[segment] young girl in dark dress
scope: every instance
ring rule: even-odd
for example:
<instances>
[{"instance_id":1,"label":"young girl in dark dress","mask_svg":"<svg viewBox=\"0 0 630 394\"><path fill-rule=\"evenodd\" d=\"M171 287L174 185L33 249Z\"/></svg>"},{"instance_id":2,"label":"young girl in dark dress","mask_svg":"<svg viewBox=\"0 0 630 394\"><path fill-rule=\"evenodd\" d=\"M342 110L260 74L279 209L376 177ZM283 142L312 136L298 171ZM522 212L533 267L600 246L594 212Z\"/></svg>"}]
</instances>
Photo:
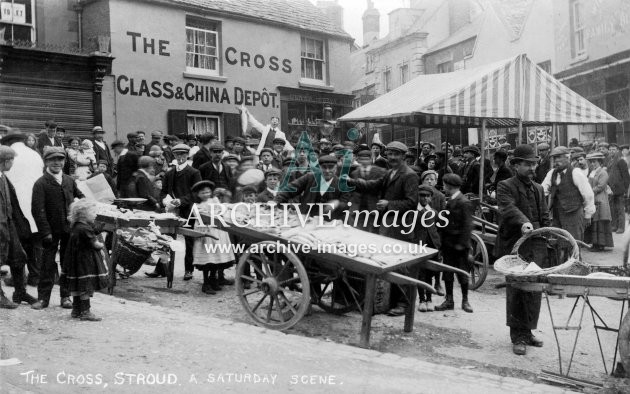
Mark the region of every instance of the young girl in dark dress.
<instances>
[{"instance_id":1,"label":"young girl in dark dress","mask_svg":"<svg viewBox=\"0 0 630 394\"><path fill-rule=\"evenodd\" d=\"M108 276L107 267L103 260L101 250L104 245L98 238L93 226L96 215L96 203L85 200L79 200L72 204L70 208L69 220L72 227L61 275L61 280L65 280L68 288L73 298L73 307L71 317L94 322L102 320L90 312L90 299L96 291L106 288L108 284Z\"/></svg>"}]
</instances>

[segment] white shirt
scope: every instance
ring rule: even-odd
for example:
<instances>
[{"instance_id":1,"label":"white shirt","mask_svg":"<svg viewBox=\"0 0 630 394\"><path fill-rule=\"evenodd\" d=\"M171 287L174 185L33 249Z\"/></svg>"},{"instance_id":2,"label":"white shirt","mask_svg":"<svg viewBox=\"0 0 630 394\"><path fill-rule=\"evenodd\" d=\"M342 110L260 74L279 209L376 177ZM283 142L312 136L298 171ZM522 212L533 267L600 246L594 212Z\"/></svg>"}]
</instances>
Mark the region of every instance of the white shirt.
<instances>
[{"instance_id":1,"label":"white shirt","mask_svg":"<svg viewBox=\"0 0 630 394\"><path fill-rule=\"evenodd\" d=\"M104 150L107 150L105 143L101 141L95 140L94 141L95 145L96 144Z\"/></svg>"},{"instance_id":2,"label":"white shirt","mask_svg":"<svg viewBox=\"0 0 630 394\"><path fill-rule=\"evenodd\" d=\"M188 165L189 164L188 161L183 162L185 163L180 164L176 164L176 171L179 172L186 168Z\"/></svg>"},{"instance_id":3,"label":"white shirt","mask_svg":"<svg viewBox=\"0 0 630 394\"><path fill-rule=\"evenodd\" d=\"M271 189L267 187L267 189L274 197L276 196L278 191L273 189Z\"/></svg>"},{"instance_id":4,"label":"white shirt","mask_svg":"<svg viewBox=\"0 0 630 394\"><path fill-rule=\"evenodd\" d=\"M572 175L573 183L578 188L583 199L584 215L585 219L590 219L596 210L594 202L594 194L586 176L583 171L573 171ZM549 196L551 188L552 177L555 169L551 169L547 174L541 185L543 186L545 196ZM556 186L560 184L560 174L559 172L554 181ZM566 174L567 168L562 173Z\"/></svg>"},{"instance_id":5,"label":"white shirt","mask_svg":"<svg viewBox=\"0 0 630 394\"><path fill-rule=\"evenodd\" d=\"M63 172L61 171L57 174L52 173L47 167L46 172L55 178L55 180L60 184L58 185L62 185L63 176Z\"/></svg>"},{"instance_id":6,"label":"white shirt","mask_svg":"<svg viewBox=\"0 0 630 394\"><path fill-rule=\"evenodd\" d=\"M451 200L454 199L461 194L461 191L459 190L455 192L450 198Z\"/></svg>"},{"instance_id":7,"label":"white shirt","mask_svg":"<svg viewBox=\"0 0 630 394\"><path fill-rule=\"evenodd\" d=\"M333 179L332 177L330 181L326 181L323 176L320 176L320 180L319 184L320 188L320 195L322 195L323 196L328 190Z\"/></svg>"},{"instance_id":8,"label":"white shirt","mask_svg":"<svg viewBox=\"0 0 630 394\"><path fill-rule=\"evenodd\" d=\"M10 145L17 152L11 170L4 172L14 187L18 199L19 205L24 215L29 222L31 230L34 233L38 231L36 224L31 211L32 195L33 187L35 183L41 176L44 169L44 163L42 157L34 150L28 147L22 142L16 142Z\"/></svg>"},{"instance_id":9,"label":"white shirt","mask_svg":"<svg viewBox=\"0 0 630 394\"><path fill-rule=\"evenodd\" d=\"M433 211L433 210L430 205L430 204L423 206L419 203L418 202L417 209L418 211L422 211L424 210L429 211Z\"/></svg>"}]
</instances>

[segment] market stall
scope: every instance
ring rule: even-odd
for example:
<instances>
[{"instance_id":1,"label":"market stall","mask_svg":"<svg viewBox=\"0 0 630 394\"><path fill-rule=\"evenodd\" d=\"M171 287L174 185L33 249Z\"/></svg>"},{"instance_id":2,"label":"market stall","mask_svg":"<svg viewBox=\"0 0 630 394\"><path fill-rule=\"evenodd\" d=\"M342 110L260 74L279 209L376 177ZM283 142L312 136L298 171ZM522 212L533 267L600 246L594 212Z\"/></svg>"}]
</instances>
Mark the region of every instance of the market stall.
<instances>
[{"instance_id":1,"label":"market stall","mask_svg":"<svg viewBox=\"0 0 630 394\"><path fill-rule=\"evenodd\" d=\"M110 278L109 294L113 294L113 289L116 284L116 276L117 266L124 268L123 275L128 276L135 274L153 255L159 260L155 263L160 263L160 259L166 262L167 289L172 287L175 256L175 251L182 251L182 246L175 241L174 237L178 234L195 237L212 236L200 233L182 226L187 222L172 213L160 213L149 211L136 210L124 207L133 206L133 199L121 199L116 201L117 205L99 203L96 223L101 230L112 234L111 251L111 256L107 255Z\"/></svg>"},{"instance_id":2,"label":"market stall","mask_svg":"<svg viewBox=\"0 0 630 394\"><path fill-rule=\"evenodd\" d=\"M483 203L485 149L488 140L487 129L492 128L519 127L519 141L521 141L522 127L566 124L591 124L614 123L619 121L566 86L522 54L508 59L473 68L453 72L418 76L412 80L339 118L338 122L364 122L427 128L477 128L482 143L478 194L480 202ZM495 233L487 224L476 219L477 233L487 244L493 244ZM483 262L477 259L477 270ZM480 285L479 280L474 285Z\"/></svg>"}]
</instances>

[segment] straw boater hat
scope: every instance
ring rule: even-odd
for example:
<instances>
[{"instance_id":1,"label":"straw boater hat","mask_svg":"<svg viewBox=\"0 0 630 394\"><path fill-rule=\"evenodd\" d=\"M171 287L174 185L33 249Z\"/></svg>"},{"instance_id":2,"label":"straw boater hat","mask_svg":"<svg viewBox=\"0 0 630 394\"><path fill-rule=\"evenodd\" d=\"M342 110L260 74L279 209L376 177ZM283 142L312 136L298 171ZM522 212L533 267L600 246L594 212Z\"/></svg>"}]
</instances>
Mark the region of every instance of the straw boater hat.
<instances>
[{"instance_id":1,"label":"straw boater hat","mask_svg":"<svg viewBox=\"0 0 630 394\"><path fill-rule=\"evenodd\" d=\"M586 157L587 160L605 160L605 156L600 152L592 152L594 153L589 153Z\"/></svg>"},{"instance_id":2,"label":"straw boater hat","mask_svg":"<svg viewBox=\"0 0 630 394\"><path fill-rule=\"evenodd\" d=\"M26 135L16 128L8 128L8 130L7 134L3 136L1 141L3 145L5 145L9 146L14 143L17 142L22 142L26 140Z\"/></svg>"}]
</instances>

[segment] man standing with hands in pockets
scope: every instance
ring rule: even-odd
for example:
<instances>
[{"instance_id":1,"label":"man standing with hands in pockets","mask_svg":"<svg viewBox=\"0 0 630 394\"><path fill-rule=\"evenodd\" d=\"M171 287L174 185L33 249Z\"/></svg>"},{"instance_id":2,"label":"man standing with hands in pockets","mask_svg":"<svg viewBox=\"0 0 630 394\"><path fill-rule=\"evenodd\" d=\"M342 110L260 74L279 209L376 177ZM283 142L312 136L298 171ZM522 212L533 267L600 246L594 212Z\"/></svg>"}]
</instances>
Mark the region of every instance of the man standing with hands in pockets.
<instances>
[{"instance_id":1,"label":"man standing with hands in pockets","mask_svg":"<svg viewBox=\"0 0 630 394\"><path fill-rule=\"evenodd\" d=\"M534 182L536 165L539 159L535 154L533 148L528 145L519 145L514 151L514 157L511 162L515 169L515 175L509 179L499 182L497 186L497 198L499 210L499 227L495 250L495 254L497 258L511 253L512 248L521 237L537 228L549 226L550 220L543 188L540 184ZM506 288L506 325L510 327L510 335L513 346L513 352L518 355L526 355L526 346L542 347L543 343L532 334L531 330L536 328L540 311L541 301L541 294L522 291L512 287L508 284ZM547 261L547 251L546 242L539 238L530 238L528 247L521 248L521 253L527 253L522 257L528 261L534 261L540 265Z\"/></svg>"}]
</instances>

